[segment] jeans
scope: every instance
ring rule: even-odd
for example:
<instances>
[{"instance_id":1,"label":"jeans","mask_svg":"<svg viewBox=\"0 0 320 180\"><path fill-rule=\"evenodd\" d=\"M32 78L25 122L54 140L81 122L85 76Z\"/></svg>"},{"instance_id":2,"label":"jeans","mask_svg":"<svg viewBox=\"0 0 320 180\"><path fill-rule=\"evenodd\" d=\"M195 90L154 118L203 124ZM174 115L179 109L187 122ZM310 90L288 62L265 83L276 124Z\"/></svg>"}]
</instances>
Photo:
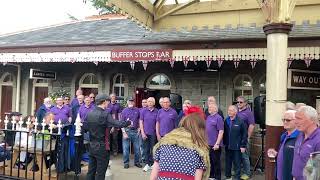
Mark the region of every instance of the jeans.
<instances>
[{"instance_id":1,"label":"jeans","mask_svg":"<svg viewBox=\"0 0 320 180\"><path fill-rule=\"evenodd\" d=\"M140 144L139 135L137 130L133 130L130 129L126 130L126 132L129 138L125 139L123 137L122 141L123 149L123 160L124 164L129 164L130 148L130 143L133 143L134 151L134 162L135 164L139 164L140 162Z\"/></svg>"},{"instance_id":2,"label":"jeans","mask_svg":"<svg viewBox=\"0 0 320 180\"><path fill-rule=\"evenodd\" d=\"M104 180L105 178L105 174L109 163L110 153L110 152L106 150L104 142L90 142L89 153L89 166L87 176L87 180Z\"/></svg>"},{"instance_id":3,"label":"jeans","mask_svg":"<svg viewBox=\"0 0 320 180\"><path fill-rule=\"evenodd\" d=\"M144 146L145 152L144 151L145 155L146 159L145 158L146 164L148 164L150 166L154 165L153 164L153 148L156 142L156 135L147 135L147 139L142 141Z\"/></svg>"},{"instance_id":4,"label":"jeans","mask_svg":"<svg viewBox=\"0 0 320 180\"><path fill-rule=\"evenodd\" d=\"M240 180L240 173L241 157L241 153L240 149L238 150L229 150L227 147L226 149L226 164L225 176L228 178L232 177L231 176L232 163L233 163L235 172L235 177L233 177L237 180Z\"/></svg>"},{"instance_id":5,"label":"jeans","mask_svg":"<svg viewBox=\"0 0 320 180\"><path fill-rule=\"evenodd\" d=\"M250 161L249 156L250 158L250 154L249 150L250 151L249 147L250 147L249 143L249 139L247 144L245 153L242 153L242 157L241 161L243 168L243 173L249 176L251 175L250 166Z\"/></svg>"},{"instance_id":6,"label":"jeans","mask_svg":"<svg viewBox=\"0 0 320 180\"><path fill-rule=\"evenodd\" d=\"M211 168L210 173L210 178L214 178L218 180L221 180L221 146L218 150L214 150L212 145L211 147L210 145L210 153L209 151L210 159Z\"/></svg>"},{"instance_id":7,"label":"jeans","mask_svg":"<svg viewBox=\"0 0 320 180\"><path fill-rule=\"evenodd\" d=\"M118 136L119 130L115 128L114 127L114 131L111 133L110 137L111 135L112 141L112 149L113 153L118 153L119 148L118 143Z\"/></svg>"},{"instance_id":8,"label":"jeans","mask_svg":"<svg viewBox=\"0 0 320 180\"><path fill-rule=\"evenodd\" d=\"M141 159L144 163L146 160L146 156L144 144L142 136L140 136L139 140L140 146L141 155Z\"/></svg>"}]
</instances>

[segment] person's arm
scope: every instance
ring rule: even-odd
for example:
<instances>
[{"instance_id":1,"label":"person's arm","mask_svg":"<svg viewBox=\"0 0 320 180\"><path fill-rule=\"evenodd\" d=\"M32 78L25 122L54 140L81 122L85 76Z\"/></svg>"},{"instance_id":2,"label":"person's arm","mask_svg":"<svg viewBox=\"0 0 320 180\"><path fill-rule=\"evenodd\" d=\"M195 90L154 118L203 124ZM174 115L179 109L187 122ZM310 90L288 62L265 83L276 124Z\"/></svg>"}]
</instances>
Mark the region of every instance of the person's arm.
<instances>
[{"instance_id":1,"label":"person's arm","mask_svg":"<svg viewBox=\"0 0 320 180\"><path fill-rule=\"evenodd\" d=\"M202 180L203 173L203 169L196 169L195 176L195 180Z\"/></svg>"},{"instance_id":2,"label":"person's arm","mask_svg":"<svg viewBox=\"0 0 320 180\"><path fill-rule=\"evenodd\" d=\"M244 153L247 145L248 135L246 128L246 126L242 121L240 126L241 126L240 132L241 134L240 133L241 138L240 147L241 152Z\"/></svg>"},{"instance_id":3,"label":"person's arm","mask_svg":"<svg viewBox=\"0 0 320 180\"><path fill-rule=\"evenodd\" d=\"M160 124L158 120L156 123L156 134L158 141L161 139L160 130Z\"/></svg>"},{"instance_id":4,"label":"person's arm","mask_svg":"<svg viewBox=\"0 0 320 180\"><path fill-rule=\"evenodd\" d=\"M113 119L114 118L110 115L112 114L107 113L106 119L106 123L107 122L109 127L113 127L120 128L126 127L132 124L130 123L132 122L126 121L120 121Z\"/></svg>"},{"instance_id":5,"label":"person's arm","mask_svg":"<svg viewBox=\"0 0 320 180\"><path fill-rule=\"evenodd\" d=\"M254 124L250 124L248 128L248 138L250 139L253 132L254 130L254 126L255 128Z\"/></svg>"},{"instance_id":6,"label":"person's arm","mask_svg":"<svg viewBox=\"0 0 320 180\"><path fill-rule=\"evenodd\" d=\"M139 121L140 125L141 135L144 140L148 138L147 137L145 133L144 128L143 120L141 118Z\"/></svg>"},{"instance_id":7,"label":"person's arm","mask_svg":"<svg viewBox=\"0 0 320 180\"><path fill-rule=\"evenodd\" d=\"M176 124L178 117L178 115L176 111L174 109L175 114L174 112L174 128L177 128L178 126L177 122Z\"/></svg>"},{"instance_id":8,"label":"person's arm","mask_svg":"<svg viewBox=\"0 0 320 180\"><path fill-rule=\"evenodd\" d=\"M219 130L219 134L218 135L217 140L214 146L214 150L218 150L220 147L221 142L223 138L224 130Z\"/></svg>"},{"instance_id":9,"label":"person's arm","mask_svg":"<svg viewBox=\"0 0 320 180\"><path fill-rule=\"evenodd\" d=\"M150 176L150 180L157 180L160 167L159 169L159 163L156 161L155 160L153 166L152 171Z\"/></svg>"},{"instance_id":10,"label":"person's arm","mask_svg":"<svg viewBox=\"0 0 320 180\"><path fill-rule=\"evenodd\" d=\"M248 119L249 123L248 132L248 139L250 139L254 130L255 125L255 121L253 113L250 113Z\"/></svg>"}]
</instances>

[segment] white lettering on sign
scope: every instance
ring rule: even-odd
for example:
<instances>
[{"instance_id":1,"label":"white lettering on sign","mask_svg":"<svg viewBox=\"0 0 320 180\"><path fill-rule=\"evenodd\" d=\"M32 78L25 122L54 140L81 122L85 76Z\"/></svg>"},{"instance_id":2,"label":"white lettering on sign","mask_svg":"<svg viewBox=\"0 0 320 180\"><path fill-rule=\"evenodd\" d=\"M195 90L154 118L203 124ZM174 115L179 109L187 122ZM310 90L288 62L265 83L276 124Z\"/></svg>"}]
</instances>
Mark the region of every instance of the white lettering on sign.
<instances>
[{"instance_id":1,"label":"white lettering on sign","mask_svg":"<svg viewBox=\"0 0 320 180\"><path fill-rule=\"evenodd\" d=\"M134 60L168 60L172 58L172 50L168 49L170 50L115 50L111 52L111 59L114 60L129 60L127 61Z\"/></svg>"},{"instance_id":2,"label":"white lettering on sign","mask_svg":"<svg viewBox=\"0 0 320 180\"><path fill-rule=\"evenodd\" d=\"M305 83L306 82L306 78L308 77L302 76L293 76L294 83Z\"/></svg>"}]
</instances>

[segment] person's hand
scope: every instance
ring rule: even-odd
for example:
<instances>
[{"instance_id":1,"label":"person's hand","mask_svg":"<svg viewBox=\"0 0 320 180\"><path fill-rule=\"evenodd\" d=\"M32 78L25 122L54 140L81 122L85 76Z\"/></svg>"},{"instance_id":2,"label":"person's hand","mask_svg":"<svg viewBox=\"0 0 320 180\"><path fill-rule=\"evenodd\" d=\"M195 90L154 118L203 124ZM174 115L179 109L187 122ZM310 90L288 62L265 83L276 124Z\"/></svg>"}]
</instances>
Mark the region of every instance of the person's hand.
<instances>
[{"instance_id":1,"label":"person's hand","mask_svg":"<svg viewBox=\"0 0 320 180\"><path fill-rule=\"evenodd\" d=\"M278 152L274 149L272 148L270 148L270 150L269 148L267 152L268 156L271 156L276 157Z\"/></svg>"},{"instance_id":2,"label":"person's hand","mask_svg":"<svg viewBox=\"0 0 320 180\"><path fill-rule=\"evenodd\" d=\"M160 135L157 135L157 140L160 141L161 137Z\"/></svg>"},{"instance_id":3,"label":"person's hand","mask_svg":"<svg viewBox=\"0 0 320 180\"><path fill-rule=\"evenodd\" d=\"M241 148L240 147L241 153L245 153L246 149L247 148Z\"/></svg>"},{"instance_id":4,"label":"person's hand","mask_svg":"<svg viewBox=\"0 0 320 180\"><path fill-rule=\"evenodd\" d=\"M213 148L215 150L219 150L219 148L220 148L218 144L215 144Z\"/></svg>"},{"instance_id":5,"label":"person's hand","mask_svg":"<svg viewBox=\"0 0 320 180\"><path fill-rule=\"evenodd\" d=\"M110 131L110 133L111 135L114 131L114 127L112 127Z\"/></svg>"},{"instance_id":6,"label":"person's hand","mask_svg":"<svg viewBox=\"0 0 320 180\"><path fill-rule=\"evenodd\" d=\"M128 139L128 136L126 132L123 132L123 139Z\"/></svg>"},{"instance_id":7,"label":"person's hand","mask_svg":"<svg viewBox=\"0 0 320 180\"><path fill-rule=\"evenodd\" d=\"M147 138L146 134L145 133L141 133L143 140L146 140Z\"/></svg>"}]
</instances>

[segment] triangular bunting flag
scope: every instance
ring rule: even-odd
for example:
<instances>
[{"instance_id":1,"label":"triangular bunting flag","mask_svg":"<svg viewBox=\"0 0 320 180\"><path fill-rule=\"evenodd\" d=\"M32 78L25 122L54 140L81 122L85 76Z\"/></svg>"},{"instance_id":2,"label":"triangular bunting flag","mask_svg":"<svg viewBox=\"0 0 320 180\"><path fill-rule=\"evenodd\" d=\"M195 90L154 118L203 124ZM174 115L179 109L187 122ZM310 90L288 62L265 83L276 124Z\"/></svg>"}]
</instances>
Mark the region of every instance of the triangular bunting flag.
<instances>
[{"instance_id":1,"label":"triangular bunting flag","mask_svg":"<svg viewBox=\"0 0 320 180\"><path fill-rule=\"evenodd\" d=\"M250 62L252 69L255 68L257 61L256 59L251 59Z\"/></svg>"},{"instance_id":2,"label":"triangular bunting flag","mask_svg":"<svg viewBox=\"0 0 320 180\"><path fill-rule=\"evenodd\" d=\"M235 68L238 68L239 62L240 64L240 59L239 58L235 58L234 60L234 64Z\"/></svg>"},{"instance_id":3,"label":"triangular bunting flag","mask_svg":"<svg viewBox=\"0 0 320 180\"><path fill-rule=\"evenodd\" d=\"M183 61L185 68L186 68L188 64L188 60L183 60Z\"/></svg>"},{"instance_id":4,"label":"triangular bunting flag","mask_svg":"<svg viewBox=\"0 0 320 180\"><path fill-rule=\"evenodd\" d=\"M98 62L96 61L94 62L93 63L97 66L98 66Z\"/></svg>"},{"instance_id":5,"label":"triangular bunting flag","mask_svg":"<svg viewBox=\"0 0 320 180\"><path fill-rule=\"evenodd\" d=\"M311 59L309 58L305 58L304 60L307 66L308 69L311 63Z\"/></svg>"},{"instance_id":6,"label":"triangular bunting flag","mask_svg":"<svg viewBox=\"0 0 320 180\"><path fill-rule=\"evenodd\" d=\"M145 71L147 68L148 62L147 61L143 61L143 67Z\"/></svg>"},{"instance_id":7,"label":"triangular bunting flag","mask_svg":"<svg viewBox=\"0 0 320 180\"><path fill-rule=\"evenodd\" d=\"M206 60L207 69L208 68L209 68L211 64L212 60L210 59Z\"/></svg>"},{"instance_id":8,"label":"triangular bunting flag","mask_svg":"<svg viewBox=\"0 0 320 180\"><path fill-rule=\"evenodd\" d=\"M291 65L293 61L293 59L292 58L288 58L288 67L289 69Z\"/></svg>"},{"instance_id":9,"label":"triangular bunting flag","mask_svg":"<svg viewBox=\"0 0 320 180\"><path fill-rule=\"evenodd\" d=\"M135 62L134 61L130 61L130 65L132 70L134 70L135 64Z\"/></svg>"},{"instance_id":10,"label":"triangular bunting flag","mask_svg":"<svg viewBox=\"0 0 320 180\"><path fill-rule=\"evenodd\" d=\"M172 69L174 67L174 63L175 63L174 59L172 59L169 61L170 63Z\"/></svg>"},{"instance_id":11,"label":"triangular bunting flag","mask_svg":"<svg viewBox=\"0 0 320 180\"><path fill-rule=\"evenodd\" d=\"M223 58L217 58L218 62L219 69L221 67L224 60Z\"/></svg>"}]
</instances>

